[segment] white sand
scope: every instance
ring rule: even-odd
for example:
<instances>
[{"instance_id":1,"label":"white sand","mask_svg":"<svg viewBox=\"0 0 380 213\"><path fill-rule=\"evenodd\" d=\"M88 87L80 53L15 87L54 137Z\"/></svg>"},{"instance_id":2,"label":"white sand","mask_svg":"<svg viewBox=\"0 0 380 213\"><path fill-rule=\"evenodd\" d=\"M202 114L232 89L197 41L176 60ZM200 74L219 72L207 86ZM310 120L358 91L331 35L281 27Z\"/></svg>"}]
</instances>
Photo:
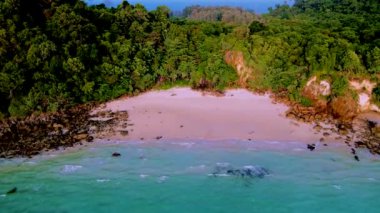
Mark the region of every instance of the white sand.
<instances>
[{"instance_id":1,"label":"white sand","mask_svg":"<svg viewBox=\"0 0 380 213\"><path fill-rule=\"evenodd\" d=\"M105 108L100 108L96 110L107 110L118 111L127 110L129 114L129 124L133 124L133 126L128 126L129 136L114 135L110 137L114 139L139 140L142 138L145 140L154 140L158 136L162 136L164 140L191 139L224 140L231 139L261 141L259 140L272 141L296 141L317 143L322 136L321 133L317 134L312 130L313 125L301 123L288 119L284 115L287 108L284 104L274 104L267 94L263 96L254 94L242 89L227 91L225 97L217 97L209 95L202 95L202 93L186 88L176 88L168 90L148 92L139 96L130 98L123 98L107 103ZM333 140L334 136L330 136L326 141Z\"/></svg>"}]
</instances>

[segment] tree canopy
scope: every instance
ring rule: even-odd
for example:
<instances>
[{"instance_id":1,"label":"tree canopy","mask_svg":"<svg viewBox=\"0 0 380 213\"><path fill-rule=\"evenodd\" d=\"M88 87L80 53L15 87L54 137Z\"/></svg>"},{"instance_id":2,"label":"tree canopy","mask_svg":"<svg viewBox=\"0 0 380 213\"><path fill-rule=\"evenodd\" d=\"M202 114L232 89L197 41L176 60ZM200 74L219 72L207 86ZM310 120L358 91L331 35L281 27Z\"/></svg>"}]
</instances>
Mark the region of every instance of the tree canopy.
<instances>
[{"instance_id":1,"label":"tree canopy","mask_svg":"<svg viewBox=\"0 0 380 213\"><path fill-rule=\"evenodd\" d=\"M342 76L366 76L379 83L380 76L380 3L376 0L296 0L294 6L278 5L267 14L260 17L246 11L228 8L203 8L199 7L187 8L188 18L180 18L170 17L170 10L164 6L150 12L141 4L132 5L125 1L115 8L107 8L103 5L88 6L80 0L5 0L0 2L0 103L0 116L23 115L36 111L52 111L75 104L91 101L103 101L127 94L137 94L153 87L158 84L187 84L196 88L220 90L237 85L237 73L224 60L226 50L238 50L244 53L247 65L251 67L255 76L248 84L251 89L269 89L273 91L287 91L292 98L303 101L299 91L306 79L312 75L318 75L337 80ZM236 11L244 15L242 21L235 15Z\"/></svg>"}]
</instances>

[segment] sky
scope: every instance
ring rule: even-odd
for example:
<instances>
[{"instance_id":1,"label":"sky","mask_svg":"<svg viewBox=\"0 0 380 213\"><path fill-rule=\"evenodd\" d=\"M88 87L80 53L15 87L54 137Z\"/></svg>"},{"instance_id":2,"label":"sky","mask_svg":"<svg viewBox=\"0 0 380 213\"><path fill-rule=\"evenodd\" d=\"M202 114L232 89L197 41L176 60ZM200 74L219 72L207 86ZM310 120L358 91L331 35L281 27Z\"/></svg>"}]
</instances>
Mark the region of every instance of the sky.
<instances>
[{"instance_id":1,"label":"sky","mask_svg":"<svg viewBox=\"0 0 380 213\"><path fill-rule=\"evenodd\" d=\"M265 13L269 7L273 7L277 4L283 4L286 0L129 0L128 2L132 4L140 3L144 5L148 10L152 10L161 5L165 5L169 7L173 11L180 11L187 6L197 5L206 6L228 6L241 7L247 9L253 10L257 13ZM109 6L116 6L122 2L122 0L84 0L89 4L98 4L103 3ZM291 3L291 0L286 1Z\"/></svg>"}]
</instances>

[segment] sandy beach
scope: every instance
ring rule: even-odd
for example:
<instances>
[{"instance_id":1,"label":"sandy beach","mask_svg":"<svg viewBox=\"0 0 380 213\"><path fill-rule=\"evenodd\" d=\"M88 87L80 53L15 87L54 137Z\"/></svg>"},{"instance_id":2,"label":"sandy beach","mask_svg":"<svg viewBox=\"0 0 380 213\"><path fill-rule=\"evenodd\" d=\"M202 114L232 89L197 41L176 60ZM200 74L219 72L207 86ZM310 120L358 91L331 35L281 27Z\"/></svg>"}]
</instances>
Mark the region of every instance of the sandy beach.
<instances>
[{"instance_id":1,"label":"sandy beach","mask_svg":"<svg viewBox=\"0 0 380 213\"><path fill-rule=\"evenodd\" d=\"M102 111L127 111L129 115L128 124L127 128L117 127L119 131L128 131L128 135L112 134L114 135L107 135L107 138L122 140L154 140L158 138L167 140L188 139L227 140L229 139L259 141L298 141L303 142L318 143L323 136L323 131L317 134L313 129L313 124L300 123L285 117L285 113L288 108L285 105L273 102L269 95L257 95L243 89L230 90L226 91L225 96L219 97L191 90L190 88L173 88L173 89L148 92L135 97L124 97L107 103L103 106L94 110L93 114ZM324 140L327 142L334 141L337 135L332 134Z\"/></svg>"}]
</instances>

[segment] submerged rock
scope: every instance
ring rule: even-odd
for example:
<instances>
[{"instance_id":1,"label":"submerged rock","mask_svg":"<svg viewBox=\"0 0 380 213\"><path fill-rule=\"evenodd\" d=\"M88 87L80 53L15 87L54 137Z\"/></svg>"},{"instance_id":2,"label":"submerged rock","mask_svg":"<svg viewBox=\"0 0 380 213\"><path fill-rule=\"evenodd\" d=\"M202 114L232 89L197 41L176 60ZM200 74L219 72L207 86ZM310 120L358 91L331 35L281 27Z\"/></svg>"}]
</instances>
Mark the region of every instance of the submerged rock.
<instances>
[{"instance_id":1,"label":"submerged rock","mask_svg":"<svg viewBox=\"0 0 380 213\"><path fill-rule=\"evenodd\" d=\"M112 157L120 157L122 155L120 153L116 152L115 151L112 155Z\"/></svg>"},{"instance_id":2,"label":"submerged rock","mask_svg":"<svg viewBox=\"0 0 380 213\"><path fill-rule=\"evenodd\" d=\"M212 171L212 175L216 177L219 176L226 176L226 175L239 177L246 178L263 178L271 173L265 168L260 166L252 166L254 165L245 166L242 168L235 168L229 164L227 163L218 163L215 167L213 173Z\"/></svg>"},{"instance_id":3,"label":"submerged rock","mask_svg":"<svg viewBox=\"0 0 380 213\"><path fill-rule=\"evenodd\" d=\"M316 145L314 144L308 144L307 147L310 151L314 151L316 147Z\"/></svg>"},{"instance_id":4,"label":"submerged rock","mask_svg":"<svg viewBox=\"0 0 380 213\"><path fill-rule=\"evenodd\" d=\"M17 191L17 187L15 187L13 188L7 192L6 193L7 195L16 193Z\"/></svg>"}]
</instances>

